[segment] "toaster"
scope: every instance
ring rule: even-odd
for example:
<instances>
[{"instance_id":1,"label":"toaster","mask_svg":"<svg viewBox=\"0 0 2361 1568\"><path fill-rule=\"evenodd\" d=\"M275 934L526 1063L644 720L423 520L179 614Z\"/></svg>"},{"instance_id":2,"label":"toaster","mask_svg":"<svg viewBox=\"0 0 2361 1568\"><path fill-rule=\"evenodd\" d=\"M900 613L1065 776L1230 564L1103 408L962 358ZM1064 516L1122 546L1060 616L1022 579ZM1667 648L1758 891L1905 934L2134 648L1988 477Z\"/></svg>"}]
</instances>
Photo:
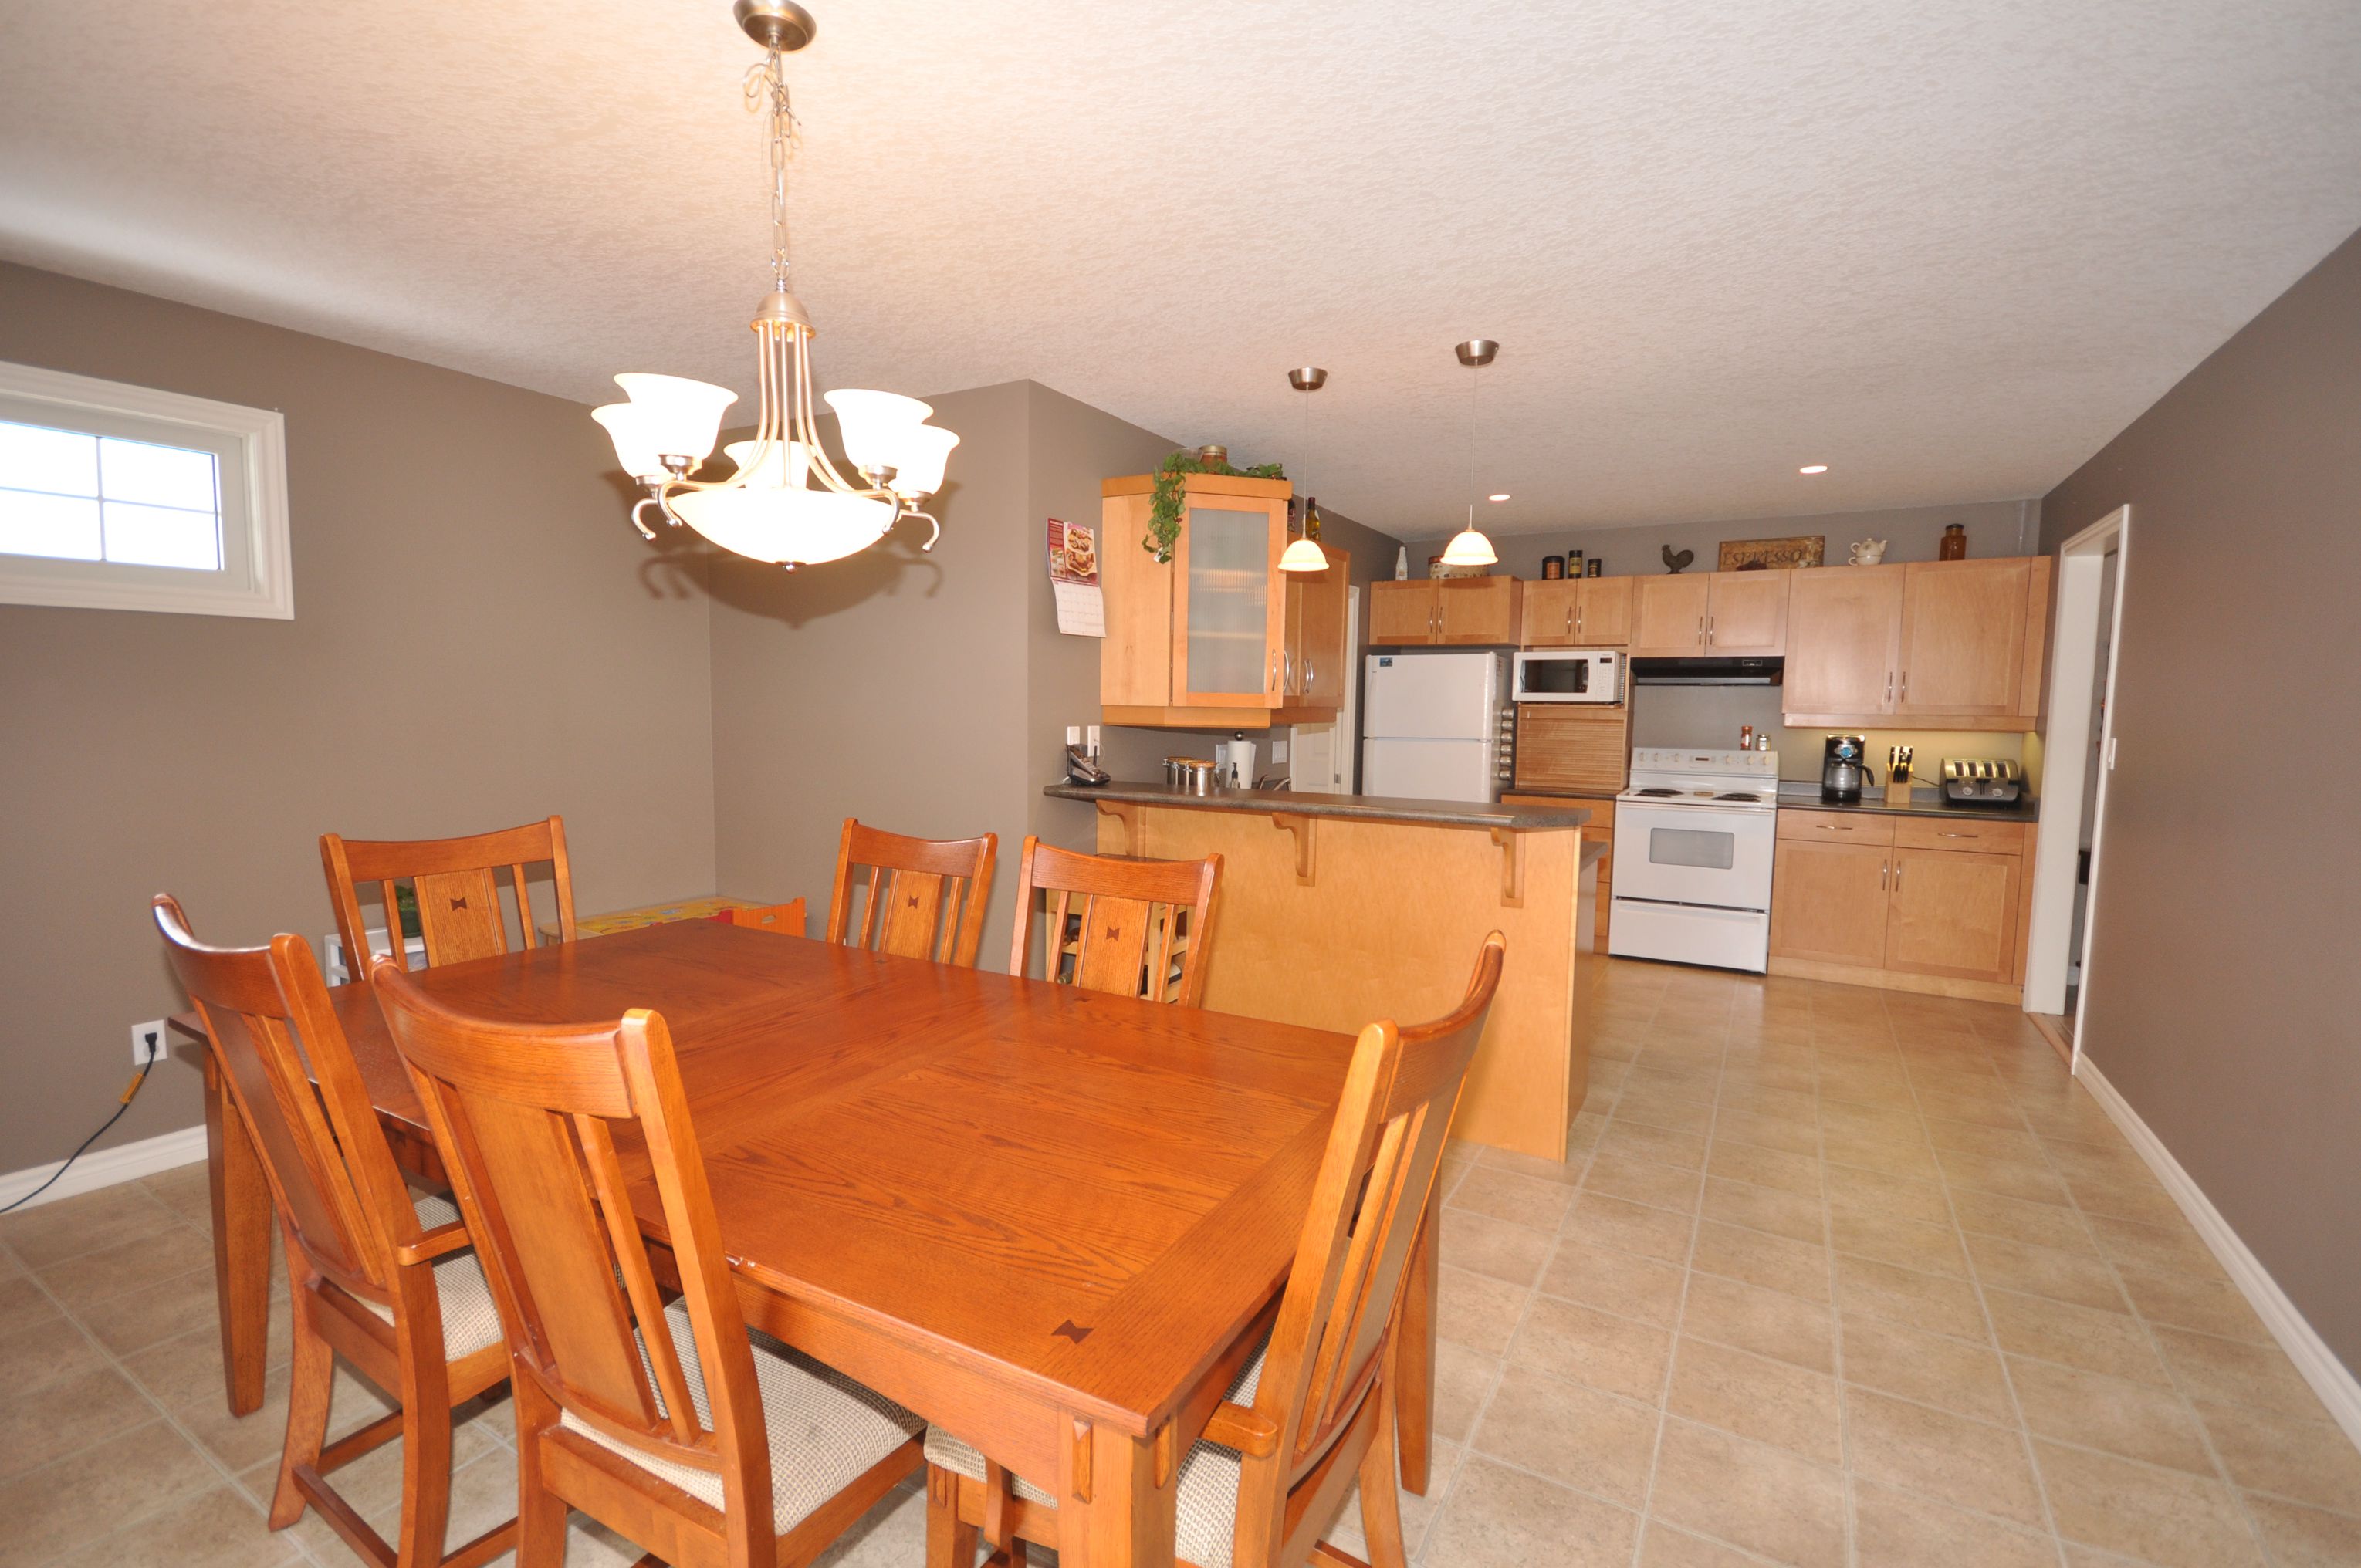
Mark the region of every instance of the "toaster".
<instances>
[{"instance_id":1,"label":"toaster","mask_svg":"<svg viewBox=\"0 0 2361 1568\"><path fill-rule=\"evenodd\" d=\"M2015 805L2022 798L2025 784L2019 762L2005 759L1946 759L1942 764L1941 796L1945 803L2001 806Z\"/></svg>"}]
</instances>

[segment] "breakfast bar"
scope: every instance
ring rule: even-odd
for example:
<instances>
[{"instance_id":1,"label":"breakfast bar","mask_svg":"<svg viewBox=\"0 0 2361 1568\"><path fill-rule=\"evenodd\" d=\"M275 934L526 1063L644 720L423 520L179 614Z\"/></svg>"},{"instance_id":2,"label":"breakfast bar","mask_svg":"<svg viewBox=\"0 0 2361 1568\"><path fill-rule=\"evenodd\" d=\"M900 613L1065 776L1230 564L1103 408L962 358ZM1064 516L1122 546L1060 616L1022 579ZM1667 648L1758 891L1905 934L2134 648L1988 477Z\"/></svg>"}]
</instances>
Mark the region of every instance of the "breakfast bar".
<instances>
[{"instance_id":1,"label":"breakfast bar","mask_svg":"<svg viewBox=\"0 0 2361 1568\"><path fill-rule=\"evenodd\" d=\"M1607 847L1582 806L1510 805L1274 791L1221 790L1206 795L1163 785L1120 784L1049 786L1049 795L1097 803L1099 852L1177 860L1219 853L1224 863L1211 918L1221 949L1209 975L1205 1005L1216 1011L1347 1032L1383 1016L1408 1019L1443 1014L1460 994L1481 941L1494 928L1507 937L1507 960L1495 1003L1455 1121L1455 1135L1531 1155L1559 1159L1587 1089L1587 1053L1581 993L1589 962L1598 864Z\"/></svg>"}]
</instances>

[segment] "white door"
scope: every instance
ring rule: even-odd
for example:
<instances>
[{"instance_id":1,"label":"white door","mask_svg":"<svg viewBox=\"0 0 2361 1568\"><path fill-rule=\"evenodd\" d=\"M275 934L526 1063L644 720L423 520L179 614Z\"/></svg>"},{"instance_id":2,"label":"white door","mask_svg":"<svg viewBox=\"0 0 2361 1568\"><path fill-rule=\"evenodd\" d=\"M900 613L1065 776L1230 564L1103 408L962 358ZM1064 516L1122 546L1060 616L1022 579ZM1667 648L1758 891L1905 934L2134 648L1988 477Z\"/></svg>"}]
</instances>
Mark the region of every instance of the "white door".
<instances>
[{"instance_id":1,"label":"white door","mask_svg":"<svg viewBox=\"0 0 2361 1568\"><path fill-rule=\"evenodd\" d=\"M1481 740L1372 739L1366 742L1361 792L1369 795L1433 800L1488 802L1494 798L1493 755L1489 745Z\"/></svg>"}]
</instances>

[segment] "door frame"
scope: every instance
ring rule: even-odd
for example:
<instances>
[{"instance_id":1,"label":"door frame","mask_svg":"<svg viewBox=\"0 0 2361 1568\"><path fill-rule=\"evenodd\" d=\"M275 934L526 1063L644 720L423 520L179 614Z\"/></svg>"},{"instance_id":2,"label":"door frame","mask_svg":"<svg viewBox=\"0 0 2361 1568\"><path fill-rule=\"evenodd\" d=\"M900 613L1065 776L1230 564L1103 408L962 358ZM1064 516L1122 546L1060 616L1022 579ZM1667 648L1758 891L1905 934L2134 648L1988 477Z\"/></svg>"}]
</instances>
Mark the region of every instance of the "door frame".
<instances>
[{"instance_id":1,"label":"door frame","mask_svg":"<svg viewBox=\"0 0 2361 1568\"><path fill-rule=\"evenodd\" d=\"M2075 1020L2072 1067L2080 1068L2092 976L2088 959L2097 918L2109 786L2118 749L2114 725L2131 533L2131 508L2125 503L2064 543L2058 551L2058 596L2041 799L2046 803L2036 848L2024 1007L2027 1013L2061 1014L2070 960L2081 958L2082 971ZM2093 806L2092 861L2081 954L2069 954L2085 780L2085 741L2090 732L2104 561L2111 549L2117 560L2104 687L2100 773Z\"/></svg>"}]
</instances>

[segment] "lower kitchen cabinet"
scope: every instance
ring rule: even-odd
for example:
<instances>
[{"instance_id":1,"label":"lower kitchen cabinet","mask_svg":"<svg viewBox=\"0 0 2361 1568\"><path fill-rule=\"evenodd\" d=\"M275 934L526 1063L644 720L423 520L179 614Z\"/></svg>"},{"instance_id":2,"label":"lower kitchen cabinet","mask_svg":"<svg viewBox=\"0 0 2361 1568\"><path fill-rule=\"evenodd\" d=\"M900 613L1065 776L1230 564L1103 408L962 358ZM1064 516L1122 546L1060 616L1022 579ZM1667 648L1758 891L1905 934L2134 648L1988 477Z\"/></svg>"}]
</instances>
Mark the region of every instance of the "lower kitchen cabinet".
<instances>
[{"instance_id":1,"label":"lower kitchen cabinet","mask_svg":"<svg viewBox=\"0 0 2361 1568\"><path fill-rule=\"evenodd\" d=\"M1770 948L1772 972L2006 1002L2015 1000L2023 980L2026 879L2037 834L2030 823L1946 817L1882 817L1874 814L1781 809L1774 867Z\"/></svg>"},{"instance_id":2,"label":"lower kitchen cabinet","mask_svg":"<svg viewBox=\"0 0 2361 1568\"><path fill-rule=\"evenodd\" d=\"M1598 863L1593 953L1607 957L1611 901L1613 832L1616 801L1610 797L1574 797L1560 794L1507 793L1500 797L1503 804L1555 805L1588 809L1592 819L1583 828L1585 840L1601 843L1607 851Z\"/></svg>"},{"instance_id":3,"label":"lower kitchen cabinet","mask_svg":"<svg viewBox=\"0 0 2361 1568\"><path fill-rule=\"evenodd\" d=\"M1892 850L1886 846L1783 839L1776 846L1770 945L1773 956L1882 969L1886 958Z\"/></svg>"}]
</instances>

